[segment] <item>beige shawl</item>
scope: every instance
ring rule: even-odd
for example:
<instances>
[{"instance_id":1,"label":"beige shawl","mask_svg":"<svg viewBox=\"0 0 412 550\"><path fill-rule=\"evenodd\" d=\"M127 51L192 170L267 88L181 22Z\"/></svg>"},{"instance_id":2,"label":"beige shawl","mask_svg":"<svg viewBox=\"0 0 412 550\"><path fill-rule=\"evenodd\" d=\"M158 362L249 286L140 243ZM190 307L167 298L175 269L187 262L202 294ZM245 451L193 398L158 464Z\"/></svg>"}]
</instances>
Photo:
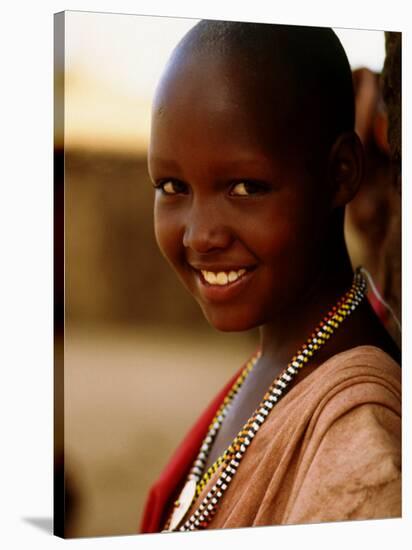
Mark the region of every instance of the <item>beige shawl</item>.
<instances>
[{"instance_id":1,"label":"beige shawl","mask_svg":"<svg viewBox=\"0 0 412 550\"><path fill-rule=\"evenodd\" d=\"M209 525L210 529L362 519L397 517L401 516L401 371L399 365L380 349L370 346L360 346L332 357L300 382L277 404L259 431L242 460L237 472L220 502L219 509ZM187 515L186 520L216 481L219 470L209 482Z\"/></svg>"}]
</instances>

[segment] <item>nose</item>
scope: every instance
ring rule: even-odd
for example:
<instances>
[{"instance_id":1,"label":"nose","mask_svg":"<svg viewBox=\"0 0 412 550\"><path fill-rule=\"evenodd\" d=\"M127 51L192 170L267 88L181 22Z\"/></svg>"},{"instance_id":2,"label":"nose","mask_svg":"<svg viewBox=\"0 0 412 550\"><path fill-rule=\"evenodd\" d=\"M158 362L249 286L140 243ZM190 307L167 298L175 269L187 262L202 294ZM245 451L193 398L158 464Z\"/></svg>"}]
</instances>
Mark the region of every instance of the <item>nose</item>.
<instances>
[{"instance_id":1,"label":"nose","mask_svg":"<svg viewBox=\"0 0 412 550\"><path fill-rule=\"evenodd\" d=\"M189 214L186 219L183 240L184 247L189 248L198 253L206 253L214 250L225 249L229 247L233 239L232 234L228 225L224 223L223 214L216 208L211 207L204 203L203 204L193 205Z\"/></svg>"}]
</instances>

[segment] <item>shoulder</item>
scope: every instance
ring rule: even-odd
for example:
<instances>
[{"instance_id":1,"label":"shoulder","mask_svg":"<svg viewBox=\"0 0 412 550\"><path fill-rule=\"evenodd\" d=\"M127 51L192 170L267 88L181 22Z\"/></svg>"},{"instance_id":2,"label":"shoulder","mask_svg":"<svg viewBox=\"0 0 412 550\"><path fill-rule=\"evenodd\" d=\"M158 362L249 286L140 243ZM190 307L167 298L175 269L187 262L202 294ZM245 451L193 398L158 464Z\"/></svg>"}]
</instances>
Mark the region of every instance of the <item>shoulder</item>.
<instances>
[{"instance_id":1,"label":"shoulder","mask_svg":"<svg viewBox=\"0 0 412 550\"><path fill-rule=\"evenodd\" d=\"M380 349L363 345L333 358L319 368L329 372L329 381L313 411L305 433L302 445L292 507L289 518L291 523L297 522L388 517L398 517L401 512L401 398L399 365Z\"/></svg>"},{"instance_id":2,"label":"shoulder","mask_svg":"<svg viewBox=\"0 0 412 550\"><path fill-rule=\"evenodd\" d=\"M314 437L303 456L297 482L295 495L288 522L295 523L310 521L331 521L355 519L374 519L390 517L399 517L401 513L401 428L399 416L378 404L369 403L355 407L334 421L320 438Z\"/></svg>"},{"instance_id":3,"label":"shoulder","mask_svg":"<svg viewBox=\"0 0 412 550\"><path fill-rule=\"evenodd\" d=\"M302 382L307 382L306 387L301 390L309 398L311 394L315 398L307 431L312 435L321 438L332 429L336 430L336 425L349 436L348 430L353 432L352 439L357 434L367 437L365 430L392 429L394 420L400 427L401 409L401 370L398 364L388 355L378 348L370 346L361 346L336 355L322 365L309 377Z\"/></svg>"},{"instance_id":4,"label":"shoulder","mask_svg":"<svg viewBox=\"0 0 412 550\"><path fill-rule=\"evenodd\" d=\"M318 399L313 412L315 419L322 414L324 419L331 415L331 420L337 418L356 407L366 404L375 404L391 409L400 415L401 411L401 368L391 357L379 348L372 346L359 346L338 354L334 356L317 368L307 379L302 381L302 387L300 391L306 394L317 394Z\"/></svg>"},{"instance_id":5,"label":"shoulder","mask_svg":"<svg viewBox=\"0 0 412 550\"><path fill-rule=\"evenodd\" d=\"M335 355L328 360L319 367L319 371L327 370L335 372L343 372L349 369L357 369L350 374L356 375L366 371L369 374L374 374L383 376L400 381L401 375L400 365L389 355L381 349L375 346L367 345L363 345L352 348Z\"/></svg>"},{"instance_id":6,"label":"shoulder","mask_svg":"<svg viewBox=\"0 0 412 550\"><path fill-rule=\"evenodd\" d=\"M378 348L371 346L359 346L340 353L332 357L318 367L288 392L277 406L277 414L267 420L269 424L276 423L278 414L290 419L290 412L294 410L300 410L299 421L305 428L307 434L313 435L315 431L320 437L341 417L354 409L363 405L374 404L391 411L400 418L401 412L401 368L388 354Z\"/></svg>"}]
</instances>

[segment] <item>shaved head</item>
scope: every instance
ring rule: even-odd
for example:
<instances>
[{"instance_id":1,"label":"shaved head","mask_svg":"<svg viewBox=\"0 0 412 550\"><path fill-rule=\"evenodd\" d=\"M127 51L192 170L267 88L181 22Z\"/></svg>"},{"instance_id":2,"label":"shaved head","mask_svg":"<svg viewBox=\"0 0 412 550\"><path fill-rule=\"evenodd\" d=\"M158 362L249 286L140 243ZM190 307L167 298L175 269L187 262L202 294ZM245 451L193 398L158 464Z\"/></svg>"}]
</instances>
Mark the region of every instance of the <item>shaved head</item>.
<instances>
[{"instance_id":1,"label":"shaved head","mask_svg":"<svg viewBox=\"0 0 412 550\"><path fill-rule=\"evenodd\" d=\"M207 78L209 89L214 89L213 66L225 66L226 76L239 90L239 95L244 94L240 103L260 109L269 121L276 111L276 117L282 112L290 132L290 138L309 149L319 147L326 153L340 134L354 129L354 101L351 71L345 52L335 33L330 29L269 24L202 20L185 35L172 54L164 79L182 70L192 70L198 78L199 67L208 72Z\"/></svg>"}]
</instances>

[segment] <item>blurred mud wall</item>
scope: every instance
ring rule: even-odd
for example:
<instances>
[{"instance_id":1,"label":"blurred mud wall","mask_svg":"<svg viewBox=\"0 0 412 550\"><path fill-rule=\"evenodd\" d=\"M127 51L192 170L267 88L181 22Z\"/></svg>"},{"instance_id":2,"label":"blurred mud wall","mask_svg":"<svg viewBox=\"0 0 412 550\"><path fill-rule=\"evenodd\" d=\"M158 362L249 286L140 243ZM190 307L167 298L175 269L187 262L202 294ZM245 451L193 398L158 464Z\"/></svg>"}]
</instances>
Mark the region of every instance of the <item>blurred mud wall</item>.
<instances>
[{"instance_id":1,"label":"blurred mud wall","mask_svg":"<svg viewBox=\"0 0 412 550\"><path fill-rule=\"evenodd\" d=\"M160 323L187 326L206 326L197 306L175 277L170 276L170 269L158 250L154 239L152 205L153 190L147 174L146 157L80 150L67 150L65 155L66 225L66 321L70 323L137 323L141 324Z\"/></svg>"}]
</instances>

